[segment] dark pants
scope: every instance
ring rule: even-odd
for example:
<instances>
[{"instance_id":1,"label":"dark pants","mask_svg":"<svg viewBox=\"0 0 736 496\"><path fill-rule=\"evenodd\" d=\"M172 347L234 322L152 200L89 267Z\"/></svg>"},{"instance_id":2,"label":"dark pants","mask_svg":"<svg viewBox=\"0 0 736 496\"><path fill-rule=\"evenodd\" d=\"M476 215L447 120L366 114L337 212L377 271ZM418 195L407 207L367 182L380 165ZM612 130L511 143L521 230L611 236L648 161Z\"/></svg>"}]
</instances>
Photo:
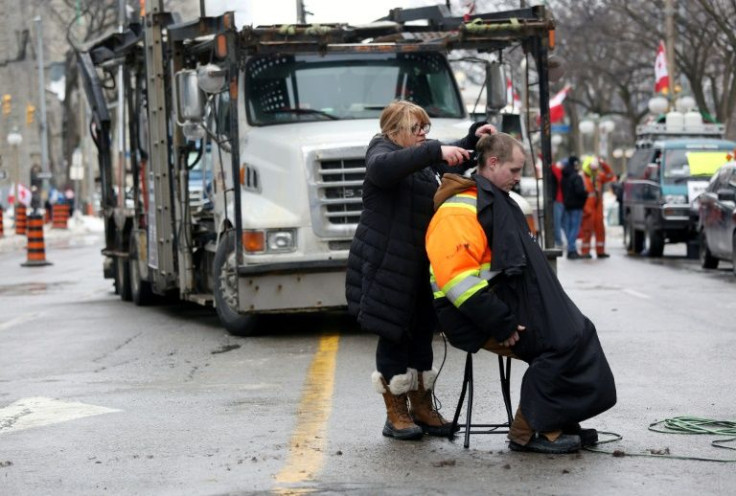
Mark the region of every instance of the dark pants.
<instances>
[{"instance_id":1,"label":"dark pants","mask_svg":"<svg viewBox=\"0 0 736 496\"><path fill-rule=\"evenodd\" d=\"M576 252L576 240L579 233L582 216L582 209L566 209L563 219L563 226L568 243L567 250L568 253Z\"/></svg>"},{"instance_id":2,"label":"dark pants","mask_svg":"<svg viewBox=\"0 0 736 496\"><path fill-rule=\"evenodd\" d=\"M410 332L404 335L403 339L399 342L379 337L376 353L376 367L388 383L394 375L406 374L408 367L421 372L432 369L433 357L432 341L436 323L436 319L431 302L419 297L415 307L414 318Z\"/></svg>"}]
</instances>

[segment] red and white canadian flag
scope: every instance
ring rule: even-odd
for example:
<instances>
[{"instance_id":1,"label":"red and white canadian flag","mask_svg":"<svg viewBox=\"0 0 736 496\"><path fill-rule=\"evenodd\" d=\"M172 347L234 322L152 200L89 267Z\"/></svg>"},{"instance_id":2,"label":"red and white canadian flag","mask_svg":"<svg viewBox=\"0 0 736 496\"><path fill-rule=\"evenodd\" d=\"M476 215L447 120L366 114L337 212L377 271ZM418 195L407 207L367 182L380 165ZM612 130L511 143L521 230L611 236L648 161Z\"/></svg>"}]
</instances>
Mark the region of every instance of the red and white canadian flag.
<instances>
[{"instance_id":1,"label":"red and white canadian flag","mask_svg":"<svg viewBox=\"0 0 736 496\"><path fill-rule=\"evenodd\" d=\"M18 183L18 201L27 207L29 207L31 203L32 195L31 190L26 187L22 184Z\"/></svg>"},{"instance_id":2,"label":"red and white canadian flag","mask_svg":"<svg viewBox=\"0 0 736 496\"><path fill-rule=\"evenodd\" d=\"M655 92L660 93L667 93L669 90L669 80L667 62L665 51L665 46L663 41L660 41L657 51L655 62Z\"/></svg>"},{"instance_id":3,"label":"red and white canadian flag","mask_svg":"<svg viewBox=\"0 0 736 496\"><path fill-rule=\"evenodd\" d=\"M564 119L565 115L563 103L567 95L571 88L569 85L567 85L559 91L555 96L551 98L549 102L550 118L550 123L560 122Z\"/></svg>"}]
</instances>

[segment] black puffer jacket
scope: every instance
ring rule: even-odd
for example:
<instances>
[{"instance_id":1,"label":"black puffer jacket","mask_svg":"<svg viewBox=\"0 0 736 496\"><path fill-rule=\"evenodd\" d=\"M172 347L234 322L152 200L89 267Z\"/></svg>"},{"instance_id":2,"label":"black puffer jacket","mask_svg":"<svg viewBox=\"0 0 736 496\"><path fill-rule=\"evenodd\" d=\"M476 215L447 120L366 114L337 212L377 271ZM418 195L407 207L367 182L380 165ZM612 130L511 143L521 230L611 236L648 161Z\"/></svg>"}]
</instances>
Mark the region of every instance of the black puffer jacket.
<instances>
[{"instance_id":1,"label":"black puffer jacket","mask_svg":"<svg viewBox=\"0 0 736 496\"><path fill-rule=\"evenodd\" d=\"M446 172L461 172L474 165L470 163L451 168L441 161L441 142L429 139L418 146L403 148L381 135L377 135L371 140L366 153L366 173L362 191L363 209L349 253L346 281L346 294L349 312L355 316L363 329L398 342L411 329L417 298L426 298L431 309L431 292L428 272L429 264L425 249L425 232L433 213L433 196L439 184L438 176ZM470 129L468 136L453 144L470 150L474 149L478 139L473 133L483 123L475 123Z\"/></svg>"},{"instance_id":2,"label":"black puffer jacket","mask_svg":"<svg viewBox=\"0 0 736 496\"><path fill-rule=\"evenodd\" d=\"M587 199L587 194L582 177L579 172L575 168L573 164L569 163L563 168L561 186L562 186L563 198L565 208L572 210L582 209Z\"/></svg>"}]
</instances>

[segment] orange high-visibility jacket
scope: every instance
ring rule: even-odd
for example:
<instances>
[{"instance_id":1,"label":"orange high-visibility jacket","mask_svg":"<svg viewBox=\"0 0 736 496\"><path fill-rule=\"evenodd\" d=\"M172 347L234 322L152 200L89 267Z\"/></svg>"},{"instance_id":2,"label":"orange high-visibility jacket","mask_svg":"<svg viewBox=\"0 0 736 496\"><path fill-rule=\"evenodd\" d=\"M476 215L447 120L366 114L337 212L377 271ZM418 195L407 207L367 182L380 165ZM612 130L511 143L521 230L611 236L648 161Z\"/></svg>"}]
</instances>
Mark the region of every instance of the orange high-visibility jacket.
<instances>
[{"instance_id":1,"label":"orange high-visibility jacket","mask_svg":"<svg viewBox=\"0 0 736 496\"><path fill-rule=\"evenodd\" d=\"M454 306L458 307L474 294L488 286L488 281L493 275L490 270L491 252L485 233L477 219L477 187L473 187L455 195L443 202L436 212L428 228L426 239L426 249L431 263L430 276L435 298L447 297Z\"/></svg>"}]
</instances>

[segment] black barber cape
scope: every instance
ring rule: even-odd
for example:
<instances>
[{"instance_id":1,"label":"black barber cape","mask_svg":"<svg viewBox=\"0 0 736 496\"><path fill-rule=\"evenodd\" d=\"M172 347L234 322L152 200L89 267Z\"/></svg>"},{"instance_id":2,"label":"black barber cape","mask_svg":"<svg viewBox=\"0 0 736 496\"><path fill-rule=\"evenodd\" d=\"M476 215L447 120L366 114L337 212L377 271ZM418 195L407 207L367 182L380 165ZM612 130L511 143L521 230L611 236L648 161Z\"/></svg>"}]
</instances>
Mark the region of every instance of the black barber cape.
<instances>
[{"instance_id":1,"label":"black barber cape","mask_svg":"<svg viewBox=\"0 0 736 496\"><path fill-rule=\"evenodd\" d=\"M492 281L493 291L508 306L520 324L526 326L526 330L519 333L521 339L512 349L519 358L530 364L523 378L520 399L520 409L534 431L548 432L576 422L581 422L611 408L616 402L616 393L613 375L599 341L595 327L566 294L538 243L531 237L524 215L511 197L482 176L475 175L478 188L477 216L492 247L492 271L501 271L503 275Z\"/></svg>"}]
</instances>

